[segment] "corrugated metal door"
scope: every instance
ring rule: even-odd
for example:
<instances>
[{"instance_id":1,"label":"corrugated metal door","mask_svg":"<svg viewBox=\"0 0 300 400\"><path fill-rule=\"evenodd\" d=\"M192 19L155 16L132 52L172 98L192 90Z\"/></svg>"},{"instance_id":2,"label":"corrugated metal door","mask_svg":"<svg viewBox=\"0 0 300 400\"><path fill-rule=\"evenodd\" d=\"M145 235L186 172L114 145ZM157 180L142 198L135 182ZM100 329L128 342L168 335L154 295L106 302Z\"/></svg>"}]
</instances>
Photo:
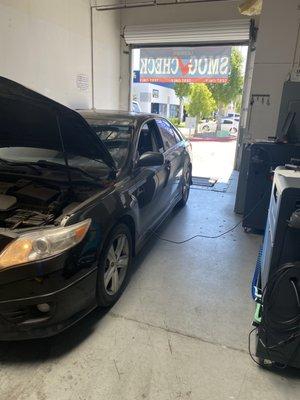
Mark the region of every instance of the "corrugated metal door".
<instances>
[{"instance_id":1,"label":"corrugated metal door","mask_svg":"<svg viewBox=\"0 0 300 400\"><path fill-rule=\"evenodd\" d=\"M139 25L125 26L124 31L124 39L127 44L135 46L157 45L198 44L223 44L227 43L234 44L238 44L247 43L250 38L250 19L234 19L236 20L216 21L207 22L209 21L190 23L163 24L151 25Z\"/></svg>"}]
</instances>

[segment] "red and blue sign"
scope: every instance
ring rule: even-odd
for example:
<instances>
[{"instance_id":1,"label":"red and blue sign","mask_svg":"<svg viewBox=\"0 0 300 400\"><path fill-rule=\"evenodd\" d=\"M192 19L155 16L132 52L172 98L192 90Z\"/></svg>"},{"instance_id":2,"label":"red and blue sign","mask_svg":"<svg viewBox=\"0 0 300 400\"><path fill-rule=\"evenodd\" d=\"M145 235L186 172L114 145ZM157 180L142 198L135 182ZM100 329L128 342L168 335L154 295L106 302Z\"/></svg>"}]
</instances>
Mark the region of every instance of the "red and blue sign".
<instances>
[{"instance_id":1,"label":"red and blue sign","mask_svg":"<svg viewBox=\"0 0 300 400\"><path fill-rule=\"evenodd\" d=\"M178 82L191 83L199 82L206 83L227 83L230 70L231 47L227 46L209 47L203 46L199 47L143 48L140 51L140 61L139 82L146 83L172 82L174 83Z\"/></svg>"}]
</instances>

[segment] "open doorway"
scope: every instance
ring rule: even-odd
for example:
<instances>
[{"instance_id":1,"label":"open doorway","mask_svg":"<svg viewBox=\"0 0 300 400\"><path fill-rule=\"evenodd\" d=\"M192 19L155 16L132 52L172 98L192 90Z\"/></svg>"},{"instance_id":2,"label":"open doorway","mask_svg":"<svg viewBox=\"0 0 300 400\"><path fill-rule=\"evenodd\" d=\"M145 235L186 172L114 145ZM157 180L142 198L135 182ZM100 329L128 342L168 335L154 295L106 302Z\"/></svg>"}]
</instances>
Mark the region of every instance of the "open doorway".
<instances>
[{"instance_id":1,"label":"open doorway","mask_svg":"<svg viewBox=\"0 0 300 400\"><path fill-rule=\"evenodd\" d=\"M225 46L164 47L136 48L132 50L131 106L133 111L138 111L159 114L167 118L191 141L193 150L193 171L194 183L200 186L213 187L218 184L226 185L231 177L234 166L240 119L244 78L247 60L248 46L244 45L236 46Z\"/></svg>"}]
</instances>

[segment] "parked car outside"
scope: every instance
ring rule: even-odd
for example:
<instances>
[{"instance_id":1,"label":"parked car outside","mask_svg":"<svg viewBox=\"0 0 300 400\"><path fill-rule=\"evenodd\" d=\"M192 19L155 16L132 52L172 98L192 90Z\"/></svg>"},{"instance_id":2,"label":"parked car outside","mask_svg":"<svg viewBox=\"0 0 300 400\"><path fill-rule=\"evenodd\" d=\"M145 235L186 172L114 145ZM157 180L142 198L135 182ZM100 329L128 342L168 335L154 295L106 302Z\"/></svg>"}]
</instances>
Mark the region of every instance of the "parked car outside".
<instances>
[{"instance_id":1,"label":"parked car outside","mask_svg":"<svg viewBox=\"0 0 300 400\"><path fill-rule=\"evenodd\" d=\"M230 118L222 118L221 121L221 131L227 131L232 134L236 134L238 132L239 124L239 120L234 119ZM217 130L217 121L213 120L210 121L202 122L198 126L198 131L201 132L205 133L212 132L216 132Z\"/></svg>"},{"instance_id":2,"label":"parked car outside","mask_svg":"<svg viewBox=\"0 0 300 400\"><path fill-rule=\"evenodd\" d=\"M227 131L231 133L232 134L237 134L239 127L239 121L234 120L236 119L228 118L223 118L221 121L221 130L223 131Z\"/></svg>"},{"instance_id":3,"label":"parked car outside","mask_svg":"<svg viewBox=\"0 0 300 400\"><path fill-rule=\"evenodd\" d=\"M198 126L198 131L201 132L215 132L216 130L217 124L215 120L202 120Z\"/></svg>"},{"instance_id":4,"label":"parked car outside","mask_svg":"<svg viewBox=\"0 0 300 400\"><path fill-rule=\"evenodd\" d=\"M226 117L226 118L230 118L236 120L240 120L240 114L238 113L229 112Z\"/></svg>"},{"instance_id":5,"label":"parked car outside","mask_svg":"<svg viewBox=\"0 0 300 400\"><path fill-rule=\"evenodd\" d=\"M76 112L50 99L5 78L0 78L0 323L0 340L11 340L50 336L64 330L98 306L109 307L117 301L129 280L133 258L162 221L176 205L184 206L188 200L192 170L191 151L190 144L169 121L159 116L121 112L82 111Z\"/></svg>"}]
</instances>

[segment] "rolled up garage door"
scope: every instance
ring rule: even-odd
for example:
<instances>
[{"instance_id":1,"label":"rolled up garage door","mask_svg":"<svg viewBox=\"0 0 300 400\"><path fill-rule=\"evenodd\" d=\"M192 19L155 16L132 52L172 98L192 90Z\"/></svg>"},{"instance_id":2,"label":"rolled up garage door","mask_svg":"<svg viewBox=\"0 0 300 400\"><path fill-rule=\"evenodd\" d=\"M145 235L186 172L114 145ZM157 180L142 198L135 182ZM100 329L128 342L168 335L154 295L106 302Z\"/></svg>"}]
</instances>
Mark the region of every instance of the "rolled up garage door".
<instances>
[{"instance_id":1,"label":"rolled up garage door","mask_svg":"<svg viewBox=\"0 0 300 400\"><path fill-rule=\"evenodd\" d=\"M200 44L239 44L248 43L250 38L250 19L235 19L233 20L218 21L168 24L146 25L139 25L125 26L123 34L126 43L134 46L157 45Z\"/></svg>"}]
</instances>

